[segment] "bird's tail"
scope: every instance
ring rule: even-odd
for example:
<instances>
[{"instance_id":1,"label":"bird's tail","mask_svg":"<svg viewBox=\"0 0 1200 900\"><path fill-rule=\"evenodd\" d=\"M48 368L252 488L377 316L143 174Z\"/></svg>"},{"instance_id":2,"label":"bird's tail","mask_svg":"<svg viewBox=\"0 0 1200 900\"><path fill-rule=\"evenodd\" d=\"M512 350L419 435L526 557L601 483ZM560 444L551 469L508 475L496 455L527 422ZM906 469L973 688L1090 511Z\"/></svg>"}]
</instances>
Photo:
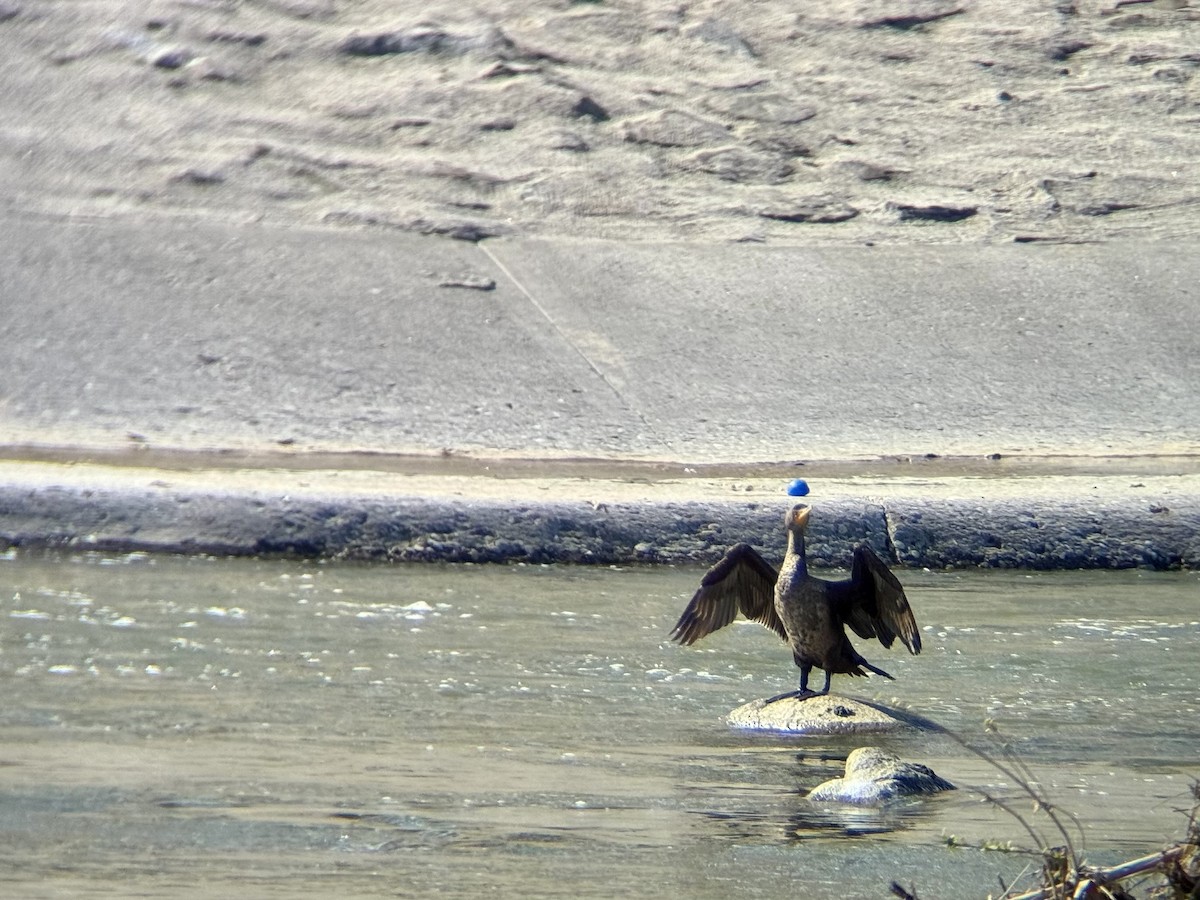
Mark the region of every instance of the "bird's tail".
<instances>
[{"instance_id":1,"label":"bird's tail","mask_svg":"<svg viewBox=\"0 0 1200 900\"><path fill-rule=\"evenodd\" d=\"M859 665L873 673L891 680L895 680L894 676L868 662L860 657L858 660Z\"/></svg>"}]
</instances>

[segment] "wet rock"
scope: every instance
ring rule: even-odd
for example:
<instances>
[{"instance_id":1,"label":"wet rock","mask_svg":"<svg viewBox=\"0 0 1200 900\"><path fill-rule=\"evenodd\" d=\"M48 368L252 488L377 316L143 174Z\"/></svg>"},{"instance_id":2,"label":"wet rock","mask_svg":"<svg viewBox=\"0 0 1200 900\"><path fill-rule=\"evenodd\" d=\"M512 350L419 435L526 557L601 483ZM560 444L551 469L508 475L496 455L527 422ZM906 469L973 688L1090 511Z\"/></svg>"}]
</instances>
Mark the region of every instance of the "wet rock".
<instances>
[{"instance_id":1,"label":"wet rock","mask_svg":"<svg viewBox=\"0 0 1200 900\"><path fill-rule=\"evenodd\" d=\"M370 495L304 499L283 493L231 493L227 490L181 490L165 495L158 488L108 489L95 484L36 490L18 481L0 483L0 547L88 546L122 553L137 550L245 555L266 552L358 559L418 559L448 561L632 563L649 559L663 563L716 563L734 534L762 549L769 562L779 562L777 507L762 503L514 502L508 500L378 497ZM1119 567L1200 568L1200 504L1194 492L1163 498L1147 496L1134 503L1058 498L1047 504L1010 501L981 504L956 500L905 501L903 513L858 501L830 501L823 506L826 528L812 535L810 562L814 567L847 566L855 544L865 542L904 564L937 568L950 565L1040 569ZM868 730L868 714L886 713L887 727L937 728L908 712L834 696L825 721L835 723L838 732ZM734 727L789 730L805 720L787 721L789 708L811 719L824 701L816 698L803 701L781 700L760 714L761 699L729 715ZM197 371L236 367L237 360L208 346L194 358ZM975 544L983 520L1002 547L980 547ZM378 225L418 231L420 220L387 221L381 214ZM903 542L904 533L923 539L923 547ZM342 523L336 531L327 527L330 519ZM1151 504L1171 511L1151 512Z\"/></svg>"},{"instance_id":2,"label":"wet rock","mask_svg":"<svg viewBox=\"0 0 1200 900\"><path fill-rule=\"evenodd\" d=\"M655 546L648 542L643 541L635 544L634 551L638 561L647 562L651 562L656 561L657 555Z\"/></svg>"},{"instance_id":3,"label":"wet rock","mask_svg":"<svg viewBox=\"0 0 1200 900\"><path fill-rule=\"evenodd\" d=\"M888 205L897 211L901 222L910 221L922 221L952 223L964 220L977 214L978 208L974 206L956 206L937 204L917 205L893 203Z\"/></svg>"},{"instance_id":4,"label":"wet rock","mask_svg":"<svg viewBox=\"0 0 1200 900\"><path fill-rule=\"evenodd\" d=\"M859 210L839 201L822 198L809 198L787 203L779 203L760 209L758 215L764 218L780 221L800 223L831 224L847 221L859 215Z\"/></svg>"},{"instance_id":5,"label":"wet rock","mask_svg":"<svg viewBox=\"0 0 1200 900\"><path fill-rule=\"evenodd\" d=\"M925 796L956 789L955 785L937 775L931 768L920 764L906 762L896 755L875 747L863 747L852 751L847 758L844 776L824 782L809 792L808 799L821 802L837 802L858 805L879 805L893 800L919 796Z\"/></svg>"},{"instance_id":6,"label":"wet rock","mask_svg":"<svg viewBox=\"0 0 1200 900\"><path fill-rule=\"evenodd\" d=\"M907 514L896 512L889 517L889 536L898 558L903 562L911 563L913 561L922 559L937 543L937 536L932 530L922 525L922 512L912 512Z\"/></svg>"},{"instance_id":7,"label":"wet rock","mask_svg":"<svg viewBox=\"0 0 1200 900\"><path fill-rule=\"evenodd\" d=\"M752 701L733 710L726 718L727 723L733 728L804 734L834 734L891 732L907 728L909 724L874 706L833 694L800 699L789 697L770 703L763 699Z\"/></svg>"},{"instance_id":8,"label":"wet rock","mask_svg":"<svg viewBox=\"0 0 1200 900\"><path fill-rule=\"evenodd\" d=\"M904 510L888 510L887 517L891 546L902 564L935 567L955 565L1042 569L1149 567L1159 569L1178 568L1195 533L1200 533L1200 516L1195 513L1158 515L1139 505L1114 504L1100 511L1084 503L1062 500L1052 505L1025 506L1020 504L958 508L944 501L927 500L919 504L906 504ZM985 516L989 527L985 533L978 526Z\"/></svg>"},{"instance_id":9,"label":"wet rock","mask_svg":"<svg viewBox=\"0 0 1200 900\"><path fill-rule=\"evenodd\" d=\"M686 165L697 170L715 175L723 180L738 183L760 183L777 184L787 180L795 170L792 164L776 155L757 152L740 147L726 147L700 151L688 158Z\"/></svg>"},{"instance_id":10,"label":"wet rock","mask_svg":"<svg viewBox=\"0 0 1200 900\"><path fill-rule=\"evenodd\" d=\"M729 140L728 130L720 125L685 113L672 110L664 110L628 120L624 124L625 141L667 147L696 147Z\"/></svg>"}]
</instances>

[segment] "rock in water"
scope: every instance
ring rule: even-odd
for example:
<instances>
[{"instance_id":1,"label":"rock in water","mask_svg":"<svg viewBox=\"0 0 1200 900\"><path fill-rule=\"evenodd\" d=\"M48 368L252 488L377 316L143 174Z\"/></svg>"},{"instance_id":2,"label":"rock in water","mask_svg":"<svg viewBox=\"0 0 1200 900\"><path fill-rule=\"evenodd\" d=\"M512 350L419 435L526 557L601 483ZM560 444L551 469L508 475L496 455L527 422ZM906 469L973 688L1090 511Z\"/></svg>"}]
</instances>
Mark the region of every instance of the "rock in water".
<instances>
[{"instance_id":1,"label":"rock in water","mask_svg":"<svg viewBox=\"0 0 1200 900\"><path fill-rule=\"evenodd\" d=\"M808 793L809 800L826 802L830 801L858 805L877 805L896 799L933 794L956 789L954 785L939 776L930 768L920 764L905 762L894 754L874 747L863 747L852 751L847 758L844 776L824 782Z\"/></svg>"},{"instance_id":2,"label":"rock in water","mask_svg":"<svg viewBox=\"0 0 1200 900\"><path fill-rule=\"evenodd\" d=\"M764 699L752 701L733 710L727 717L726 722L733 728L805 734L834 734L890 732L909 727L910 723L894 717L874 706L836 695L828 694L801 699L789 697L769 703Z\"/></svg>"}]
</instances>

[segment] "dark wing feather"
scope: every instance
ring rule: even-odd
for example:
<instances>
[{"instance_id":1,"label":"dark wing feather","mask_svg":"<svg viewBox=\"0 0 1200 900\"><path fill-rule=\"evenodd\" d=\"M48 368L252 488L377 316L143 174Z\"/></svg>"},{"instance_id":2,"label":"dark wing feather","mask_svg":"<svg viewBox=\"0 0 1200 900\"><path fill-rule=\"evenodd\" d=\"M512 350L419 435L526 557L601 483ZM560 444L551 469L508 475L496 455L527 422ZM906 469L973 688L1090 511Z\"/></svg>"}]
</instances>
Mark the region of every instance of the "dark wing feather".
<instances>
[{"instance_id":1,"label":"dark wing feather","mask_svg":"<svg viewBox=\"0 0 1200 900\"><path fill-rule=\"evenodd\" d=\"M897 636L912 654L918 654L921 649L920 634L912 611L902 586L884 562L866 545L859 545L854 552L851 581L841 583L842 590L837 591L840 609L844 622L862 638L876 638L886 647L890 647Z\"/></svg>"},{"instance_id":2,"label":"dark wing feather","mask_svg":"<svg viewBox=\"0 0 1200 900\"><path fill-rule=\"evenodd\" d=\"M707 572L671 634L673 640L689 645L732 622L739 611L747 618L769 627L786 641L786 633L774 607L774 588L779 574L750 544L739 543L728 551L720 562Z\"/></svg>"}]
</instances>

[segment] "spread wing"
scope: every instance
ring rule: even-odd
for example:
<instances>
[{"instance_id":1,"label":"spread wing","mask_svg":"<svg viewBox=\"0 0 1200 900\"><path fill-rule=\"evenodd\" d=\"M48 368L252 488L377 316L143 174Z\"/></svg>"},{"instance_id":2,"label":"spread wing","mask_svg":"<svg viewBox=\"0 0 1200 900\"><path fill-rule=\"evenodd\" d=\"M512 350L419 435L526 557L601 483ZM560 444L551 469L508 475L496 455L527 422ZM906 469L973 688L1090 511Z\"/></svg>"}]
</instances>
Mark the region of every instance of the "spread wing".
<instances>
[{"instance_id":1,"label":"spread wing","mask_svg":"<svg viewBox=\"0 0 1200 900\"><path fill-rule=\"evenodd\" d=\"M902 586L883 561L866 545L859 545L854 552L851 578L836 585L836 601L843 619L861 638L877 638L884 647L890 647L897 636L914 656L921 651L921 639L913 613Z\"/></svg>"},{"instance_id":2,"label":"spread wing","mask_svg":"<svg viewBox=\"0 0 1200 900\"><path fill-rule=\"evenodd\" d=\"M749 544L739 543L728 551L720 562L707 572L671 634L673 640L689 645L732 622L739 611L747 618L769 627L786 641L786 633L774 607L774 589L779 573Z\"/></svg>"}]
</instances>

